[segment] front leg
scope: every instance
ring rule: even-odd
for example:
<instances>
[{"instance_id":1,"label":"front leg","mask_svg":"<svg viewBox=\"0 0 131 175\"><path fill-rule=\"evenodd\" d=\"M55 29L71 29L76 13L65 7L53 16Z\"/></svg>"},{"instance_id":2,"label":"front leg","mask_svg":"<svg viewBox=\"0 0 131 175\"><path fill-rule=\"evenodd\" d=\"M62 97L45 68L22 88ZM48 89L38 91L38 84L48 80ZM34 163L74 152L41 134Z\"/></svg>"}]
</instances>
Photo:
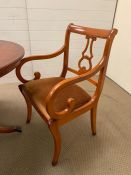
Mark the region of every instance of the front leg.
<instances>
[{"instance_id":1,"label":"front leg","mask_svg":"<svg viewBox=\"0 0 131 175\"><path fill-rule=\"evenodd\" d=\"M24 85L19 85L19 88L22 94L23 95L26 102L27 108L27 118L26 123L30 123L32 115L32 105L30 100L26 93L22 90L22 86Z\"/></svg>"},{"instance_id":2,"label":"front leg","mask_svg":"<svg viewBox=\"0 0 131 175\"><path fill-rule=\"evenodd\" d=\"M59 129L56 122L53 122L52 119L49 123L49 128L53 137L54 141L54 146L55 146L54 150L54 154L52 162L53 167L54 166L58 163L58 159L60 154L61 148L61 136L59 130Z\"/></svg>"}]
</instances>

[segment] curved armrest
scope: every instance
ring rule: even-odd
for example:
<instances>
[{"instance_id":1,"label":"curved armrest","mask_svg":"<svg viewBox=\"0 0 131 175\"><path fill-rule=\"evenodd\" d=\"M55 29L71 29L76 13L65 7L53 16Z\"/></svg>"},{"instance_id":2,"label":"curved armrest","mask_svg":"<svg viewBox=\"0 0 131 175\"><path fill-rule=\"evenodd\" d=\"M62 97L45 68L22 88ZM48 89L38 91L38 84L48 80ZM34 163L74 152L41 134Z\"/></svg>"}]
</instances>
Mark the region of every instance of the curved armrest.
<instances>
[{"instance_id":1,"label":"curved armrest","mask_svg":"<svg viewBox=\"0 0 131 175\"><path fill-rule=\"evenodd\" d=\"M45 55L36 55L27 57L21 60L20 64L17 66L16 70L16 74L19 80L23 83L25 83L29 81L29 80L24 79L21 74L21 69L24 64L30 61L37 60L48 59L56 57L61 54L65 51L65 46L64 46L57 51L51 54ZM33 80L40 79L41 74L39 72L35 72L34 75L34 76Z\"/></svg>"},{"instance_id":2,"label":"curved armrest","mask_svg":"<svg viewBox=\"0 0 131 175\"><path fill-rule=\"evenodd\" d=\"M79 82L86 80L90 78L102 69L105 66L104 57L95 67L86 73L85 73L81 75L79 75L75 77L66 79L56 84L52 89L48 95L46 100L46 104L47 110L50 115L51 116L55 119L62 119L60 118L64 117L72 112L74 108L75 103L75 99L71 98L68 98L67 101L67 108L66 108L62 111L57 112L55 111L54 110L54 101L57 95L60 91L66 87ZM92 100L92 103L95 99L95 98L94 96L91 100Z\"/></svg>"}]
</instances>

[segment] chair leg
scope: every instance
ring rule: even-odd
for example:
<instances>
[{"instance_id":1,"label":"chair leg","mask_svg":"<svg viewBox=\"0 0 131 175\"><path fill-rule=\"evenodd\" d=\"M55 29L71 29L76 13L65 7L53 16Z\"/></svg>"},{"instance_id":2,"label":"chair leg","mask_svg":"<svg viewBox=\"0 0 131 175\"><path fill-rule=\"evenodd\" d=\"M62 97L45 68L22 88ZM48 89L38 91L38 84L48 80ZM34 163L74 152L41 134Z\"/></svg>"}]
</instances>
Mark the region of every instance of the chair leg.
<instances>
[{"instance_id":1,"label":"chair leg","mask_svg":"<svg viewBox=\"0 0 131 175\"><path fill-rule=\"evenodd\" d=\"M97 104L96 106L92 108L90 112L91 112L91 116L90 117L91 121L91 125L92 135L96 135L96 116L97 108Z\"/></svg>"},{"instance_id":2,"label":"chair leg","mask_svg":"<svg viewBox=\"0 0 131 175\"><path fill-rule=\"evenodd\" d=\"M56 126L58 125L52 122L49 126L49 128L53 137L54 141L54 153L52 163L53 167L54 166L58 163L58 159L60 154L61 148L61 137L58 126Z\"/></svg>"},{"instance_id":3,"label":"chair leg","mask_svg":"<svg viewBox=\"0 0 131 175\"><path fill-rule=\"evenodd\" d=\"M25 101L26 101L27 109L27 118L26 123L30 123L32 115L32 105L29 98L23 90L22 92L22 85L19 85L19 88L24 97Z\"/></svg>"},{"instance_id":4,"label":"chair leg","mask_svg":"<svg viewBox=\"0 0 131 175\"><path fill-rule=\"evenodd\" d=\"M32 116L32 105L29 99L26 94L23 94L24 97L27 105L27 118L26 123L30 123Z\"/></svg>"},{"instance_id":5,"label":"chair leg","mask_svg":"<svg viewBox=\"0 0 131 175\"><path fill-rule=\"evenodd\" d=\"M27 118L26 123L30 123L32 116L32 104L26 100L27 108Z\"/></svg>"}]
</instances>

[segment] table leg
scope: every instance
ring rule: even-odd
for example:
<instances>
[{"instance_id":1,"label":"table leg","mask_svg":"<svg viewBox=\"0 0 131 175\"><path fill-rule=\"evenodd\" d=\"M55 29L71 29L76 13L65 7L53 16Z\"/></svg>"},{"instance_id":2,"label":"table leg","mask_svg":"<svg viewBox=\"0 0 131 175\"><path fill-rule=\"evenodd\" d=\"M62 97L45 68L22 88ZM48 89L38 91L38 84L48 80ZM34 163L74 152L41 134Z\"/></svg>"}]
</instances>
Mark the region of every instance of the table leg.
<instances>
[{"instance_id":1,"label":"table leg","mask_svg":"<svg viewBox=\"0 0 131 175\"><path fill-rule=\"evenodd\" d=\"M22 132L21 127L17 126L0 126L0 133L5 133L18 132Z\"/></svg>"}]
</instances>

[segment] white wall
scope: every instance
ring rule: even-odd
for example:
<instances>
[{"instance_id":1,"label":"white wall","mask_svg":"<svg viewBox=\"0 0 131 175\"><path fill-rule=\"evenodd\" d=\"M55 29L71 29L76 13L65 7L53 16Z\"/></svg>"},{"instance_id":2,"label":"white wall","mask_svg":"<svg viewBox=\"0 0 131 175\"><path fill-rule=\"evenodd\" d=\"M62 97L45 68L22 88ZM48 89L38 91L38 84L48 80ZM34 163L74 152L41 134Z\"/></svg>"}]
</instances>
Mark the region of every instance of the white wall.
<instances>
[{"instance_id":1,"label":"white wall","mask_svg":"<svg viewBox=\"0 0 131 175\"><path fill-rule=\"evenodd\" d=\"M0 22L2 25L0 28L0 39L11 40L19 43L23 45L26 51L26 55L35 54L46 54L54 51L58 49L63 44L65 32L67 25L71 23L88 26L99 28L111 28L113 19L116 2L116 0L84 0L80 1L72 0L56 0L58 1L47 0L0 0ZM43 75L49 76L53 74L54 75L58 75L62 66L62 58L60 62L61 55L60 57L55 59L51 61L45 61L41 62L37 61L33 62L33 67L34 71L39 71L43 73ZM72 45L70 55L71 56L70 63L73 66L76 58L80 58L82 50L84 46L80 43L84 40L79 38L77 40L74 35L72 38ZM0 82L11 81L16 81L16 75L11 73L1 79L0 78ZM32 63L24 68L25 76L32 74ZM95 56L99 58L100 52L98 51L102 48L102 44L100 41L98 44L98 49L95 50Z\"/></svg>"},{"instance_id":2,"label":"white wall","mask_svg":"<svg viewBox=\"0 0 131 175\"><path fill-rule=\"evenodd\" d=\"M27 18L26 1L24 0L0 0L0 40L7 40L19 43L20 44L25 48L25 55L30 55L30 43L29 38L28 23ZM0 79L0 83L3 83L17 81L17 78L15 74L15 71L13 71L1 78ZM32 76L31 66L33 65L29 64L24 67L23 72L26 77L29 78Z\"/></svg>"},{"instance_id":3,"label":"white wall","mask_svg":"<svg viewBox=\"0 0 131 175\"><path fill-rule=\"evenodd\" d=\"M32 54L45 54L50 53L58 49L63 45L65 33L66 28L69 23L71 23L88 26L99 28L104 28L109 29L111 28L113 19L116 2L116 0L109 0L111 1L103 0L84 0L80 1L72 0L60 0L56 1L48 0L36 0L38 1L27 0L28 17L31 43L31 48ZM55 59L41 62L37 61L33 62L33 68L35 71L39 71L45 76L55 75L59 75L62 67L62 56ZM72 46L70 50L70 62L71 66L74 66L77 58L80 58L84 45L82 45L83 39L78 38L74 35L72 38ZM99 58L99 51L102 46L101 41L98 45L98 48L95 52L95 56Z\"/></svg>"},{"instance_id":4,"label":"white wall","mask_svg":"<svg viewBox=\"0 0 131 175\"><path fill-rule=\"evenodd\" d=\"M110 58L107 74L108 76L124 89L131 94L131 39L130 35L131 31L131 8L131 1L127 0L119 0L118 3L117 12L116 14L114 27L118 28L118 34L115 39L114 42L111 53Z\"/></svg>"}]
</instances>

